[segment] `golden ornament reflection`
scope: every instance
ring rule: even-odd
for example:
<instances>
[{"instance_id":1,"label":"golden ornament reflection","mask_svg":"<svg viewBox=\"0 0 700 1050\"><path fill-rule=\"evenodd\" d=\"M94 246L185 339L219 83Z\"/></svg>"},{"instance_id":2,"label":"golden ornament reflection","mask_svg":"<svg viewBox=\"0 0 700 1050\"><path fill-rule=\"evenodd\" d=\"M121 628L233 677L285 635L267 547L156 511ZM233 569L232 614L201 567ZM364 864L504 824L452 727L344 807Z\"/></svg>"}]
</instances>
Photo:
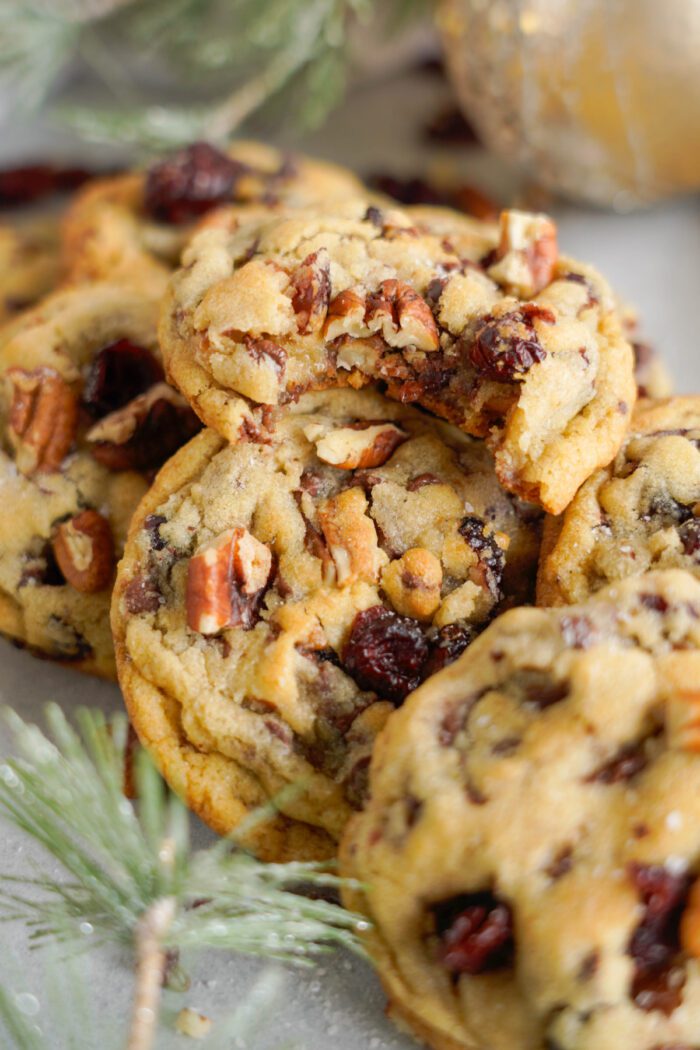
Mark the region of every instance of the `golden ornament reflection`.
<instances>
[{"instance_id":1,"label":"golden ornament reflection","mask_svg":"<svg viewBox=\"0 0 700 1050\"><path fill-rule=\"evenodd\" d=\"M700 187L700 0L441 0L438 17L450 75L463 108L487 145L503 156L522 164L537 180L572 197L625 208Z\"/></svg>"}]
</instances>

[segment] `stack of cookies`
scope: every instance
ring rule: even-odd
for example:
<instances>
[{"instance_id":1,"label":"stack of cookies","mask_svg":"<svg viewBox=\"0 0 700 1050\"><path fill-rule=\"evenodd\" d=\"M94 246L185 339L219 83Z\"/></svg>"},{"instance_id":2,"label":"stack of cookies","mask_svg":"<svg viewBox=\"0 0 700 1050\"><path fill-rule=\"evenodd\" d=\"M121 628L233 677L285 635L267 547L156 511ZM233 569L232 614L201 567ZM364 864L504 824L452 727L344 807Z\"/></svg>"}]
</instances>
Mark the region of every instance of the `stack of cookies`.
<instances>
[{"instance_id":1,"label":"stack of cookies","mask_svg":"<svg viewBox=\"0 0 700 1050\"><path fill-rule=\"evenodd\" d=\"M216 831L235 832L265 860L334 858L355 882L347 903L372 921L367 945L391 1000L392 1014L432 1047L448 1050L695 1050L700 1043L700 700L700 397L666 398L665 381L601 275L560 253L555 225L545 216L507 210L492 224L436 207L398 207L372 195L347 171L242 142L225 154L199 143L149 170L87 185L69 209L60 237L60 288L5 325L1 338L4 517L0 535L0 628L34 649L98 674L117 672L132 723L169 782ZM263 823L244 819L273 799L276 816Z\"/></svg>"}]
</instances>

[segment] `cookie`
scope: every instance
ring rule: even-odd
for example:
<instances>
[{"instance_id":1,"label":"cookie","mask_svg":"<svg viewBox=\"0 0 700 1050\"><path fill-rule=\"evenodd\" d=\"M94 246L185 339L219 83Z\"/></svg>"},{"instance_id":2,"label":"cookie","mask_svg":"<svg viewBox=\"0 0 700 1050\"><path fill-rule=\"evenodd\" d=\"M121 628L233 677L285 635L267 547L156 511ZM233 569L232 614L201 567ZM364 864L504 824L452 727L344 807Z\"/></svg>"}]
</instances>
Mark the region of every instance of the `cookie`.
<instances>
[{"instance_id":1,"label":"cookie","mask_svg":"<svg viewBox=\"0 0 700 1050\"><path fill-rule=\"evenodd\" d=\"M637 384L638 396L658 399L670 396L673 391L673 382L664 362L658 352L648 343L633 340L632 345L635 363L635 376Z\"/></svg>"},{"instance_id":2,"label":"cookie","mask_svg":"<svg viewBox=\"0 0 700 1050\"><path fill-rule=\"evenodd\" d=\"M208 210L228 202L236 203L238 216L267 214L284 207L297 207L324 199L332 200L361 193L361 184L349 171L328 163L287 154L260 143L237 141L224 153L205 143L196 143L156 163L147 172L135 172L91 182L75 199L63 223L65 264L69 281L125 280L160 295L193 226Z\"/></svg>"},{"instance_id":3,"label":"cookie","mask_svg":"<svg viewBox=\"0 0 700 1050\"><path fill-rule=\"evenodd\" d=\"M673 381L661 355L653 346L644 340L640 332L639 316L635 308L623 301L618 300L618 308L625 333L632 346L635 364L635 375L639 397L661 398L670 396L673 392Z\"/></svg>"},{"instance_id":4,"label":"cookie","mask_svg":"<svg viewBox=\"0 0 700 1050\"><path fill-rule=\"evenodd\" d=\"M657 568L683 568L700 576L700 396L640 401L632 418L631 431L612 464L586 481L562 517L547 519L538 580L538 604L555 605L582 601L605 584Z\"/></svg>"},{"instance_id":5,"label":"cookie","mask_svg":"<svg viewBox=\"0 0 700 1050\"><path fill-rule=\"evenodd\" d=\"M451 666L422 686L390 720L377 741L370 774L370 799L364 812L351 820L341 847L341 874L359 880L364 889L346 893L346 904L373 922L367 944L391 1001L390 1012L436 1050L690 1050L698 1045L700 1012L700 581L678 569L630 579L604 590L586 605L559 609L523 608L506 612Z\"/></svg>"},{"instance_id":6,"label":"cookie","mask_svg":"<svg viewBox=\"0 0 700 1050\"><path fill-rule=\"evenodd\" d=\"M313 210L245 225L232 233L218 227L201 230L191 240L164 302L159 335L169 375L206 423L233 441L243 431L269 429L278 410L309 389L380 382L397 401L415 402L490 443L501 483L522 498L538 502L554 513L564 508L588 474L611 459L622 441L635 397L632 351L624 336L615 303L604 280L590 268L558 256L555 226L546 217L503 212L499 233L459 215L454 235L418 216L354 200L331 210ZM470 237L466 223L479 233Z\"/></svg>"},{"instance_id":7,"label":"cookie","mask_svg":"<svg viewBox=\"0 0 700 1050\"><path fill-rule=\"evenodd\" d=\"M110 678L116 675L109 622L110 594L117 560L121 555L131 515L157 467L199 428L199 422L180 396L164 382L156 336L157 301L115 285L98 285L54 293L9 326L0 339L0 477L3 512L0 516L0 631L36 651L77 668Z\"/></svg>"},{"instance_id":8,"label":"cookie","mask_svg":"<svg viewBox=\"0 0 700 1050\"><path fill-rule=\"evenodd\" d=\"M306 395L286 412L268 443L241 440L230 446L212 430L204 431L165 466L135 516L115 592L112 615L120 679L133 724L168 776L174 760L186 771L191 752L201 768L197 778L180 772L172 779L191 807L218 831L227 833L240 820L241 802L233 774L226 792L214 788L230 762L242 765L272 799L290 784L305 787L277 799L280 811L324 836L329 854L353 808L362 802L372 741L391 711L424 678L457 656L502 605L527 599L538 548L537 511L500 490L485 444L371 391L335 390Z\"/></svg>"},{"instance_id":9,"label":"cookie","mask_svg":"<svg viewBox=\"0 0 700 1050\"><path fill-rule=\"evenodd\" d=\"M5 322L23 310L31 306L57 284L61 270L57 221L49 217L14 224L0 223L0 323Z\"/></svg>"}]
</instances>

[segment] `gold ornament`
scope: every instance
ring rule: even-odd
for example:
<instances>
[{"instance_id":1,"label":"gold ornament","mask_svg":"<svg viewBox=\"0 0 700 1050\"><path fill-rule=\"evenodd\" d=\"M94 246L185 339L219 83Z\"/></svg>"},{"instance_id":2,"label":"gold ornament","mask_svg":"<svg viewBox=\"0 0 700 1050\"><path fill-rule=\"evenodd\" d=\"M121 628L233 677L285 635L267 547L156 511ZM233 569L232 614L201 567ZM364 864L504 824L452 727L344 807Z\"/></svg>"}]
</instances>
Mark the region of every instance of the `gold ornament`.
<instances>
[{"instance_id":1,"label":"gold ornament","mask_svg":"<svg viewBox=\"0 0 700 1050\"><path fill-rule=\"evenodd\" d=\"M572 197L621 208L647 203L657 198L700 188L700 0L441 0L438 17L450 75L463 108L488 147L523 166L538 181Z\"/></svg>"}]
</instances>

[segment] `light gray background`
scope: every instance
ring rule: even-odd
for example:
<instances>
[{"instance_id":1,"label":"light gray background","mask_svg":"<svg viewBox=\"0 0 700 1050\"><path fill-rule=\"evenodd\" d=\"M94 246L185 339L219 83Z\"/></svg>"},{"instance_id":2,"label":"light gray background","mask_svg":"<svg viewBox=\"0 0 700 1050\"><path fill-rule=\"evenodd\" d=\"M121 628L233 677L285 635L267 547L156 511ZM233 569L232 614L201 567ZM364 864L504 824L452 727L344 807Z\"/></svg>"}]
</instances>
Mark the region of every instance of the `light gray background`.
<instances>
[{"instance_id":1,"label":"light gray background","mask_svg":"<svg viewBox=\"0 0 700 1050\"><path fill-rule=\"evenodd\" d=\"M597 264L621 294L640 308L643 335L662 351L681 392L700 391L700 358L697 333L700 314L700 209L697 198L666 203L642 214L614 215L560 203L548 205L560 224L560 241L566 253ZM527 188L499 162L479 152L428 148L417 131L445 94L445 88L432 76L413 76L385 82L376 79L356 90L325 128L300 144L311 152L346 163L362 173L375 170L416 174L432 163L454 165L466 177L505 200ZM334 956L309 973L289 972L284 992L262 1016L260 1031L246 1042L229 1044L259 1050L291 1046L311 1050L332 1045L340 1050L397 1050L415 1045L383 1019L383 995L369 968L353 959ZM0 642L0 702L16 707L26 719L39 719L43 703L54 699L69 712L78 704L92 704L112 711L121 705L116 686L85 678L43 662ZM190 969L195 981L185 997L168 996L168 1004L176 1009L185 1004L198 1008L215 1020L224 1018L244 996L262 965L244 958L213 954L199 958ZM90 956L89 983L96 1018L97 1044L87 1032L85 1047L117 1048L131 988L131 969L117 953L105 952ZM41 954L27 952L25 930L0 926L0 980L20 992L30 990L42 996ZM75 147L63 132L52 131L35 120L1 137L0 164L16 158L56 154L75 159ZM3 824L0 845L0 869L5 873L30 874L40 853L25 838ZM46 1034L46 1050L64 1050L49 1012L42 1006L35 1019ZM159 1046L172 1048L199 1045L166 1031ZM192 821L196 841L205 842L209 834L197 821ZM109 163L102 150L88 150L87 155Z\"/></svg>"}]
</instances>

